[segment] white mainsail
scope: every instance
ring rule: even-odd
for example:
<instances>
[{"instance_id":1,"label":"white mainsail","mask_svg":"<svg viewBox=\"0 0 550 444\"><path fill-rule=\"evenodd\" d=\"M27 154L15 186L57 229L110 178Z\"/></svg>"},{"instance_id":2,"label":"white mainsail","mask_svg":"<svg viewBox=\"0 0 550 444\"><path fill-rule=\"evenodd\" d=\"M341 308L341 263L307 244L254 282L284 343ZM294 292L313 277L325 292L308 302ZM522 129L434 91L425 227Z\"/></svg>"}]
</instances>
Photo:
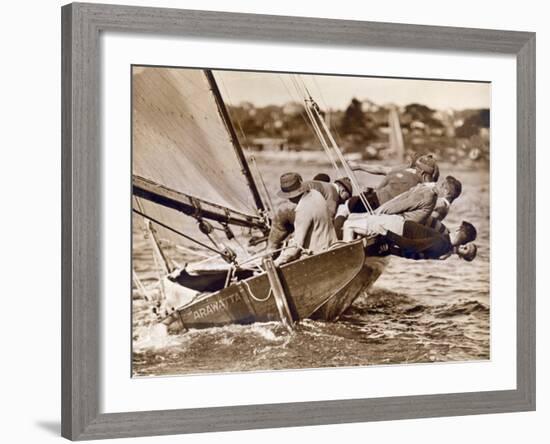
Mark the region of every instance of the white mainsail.
<instances>
[{"instance_id":1,"label":"white mainsail","mask_svg":"<svg viewBox=\"0 0 550 444\"><path fill-rule=\"evenodd\" d=\"M204 70L193 69L145 67L134 67L132 73L133 175L195 199L198 207L195 215L200 217L200 208L206 201L220 206L221 215L225 209L258 219L258 203L251 188L251 179L247 177L243 161L234 145L237 141L233 140L219 103L215 96L215 85ZM191 236L199 235L196 220L176 210L144 198L134 197L134 208L150 217ZM161 238L182 244L182 237L155 224Z\"/></svg>"}]
</instances>

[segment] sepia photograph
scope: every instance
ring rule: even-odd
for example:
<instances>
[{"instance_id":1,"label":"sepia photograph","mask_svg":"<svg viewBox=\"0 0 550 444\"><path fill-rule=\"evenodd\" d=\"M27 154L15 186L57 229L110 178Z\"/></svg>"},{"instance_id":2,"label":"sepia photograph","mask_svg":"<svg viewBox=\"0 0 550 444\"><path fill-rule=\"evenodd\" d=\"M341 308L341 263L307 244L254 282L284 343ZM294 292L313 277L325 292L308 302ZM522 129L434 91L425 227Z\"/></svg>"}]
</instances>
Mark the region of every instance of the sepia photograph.
<instances>
[{"instance_id":1,"label":"sepia photograph","mask_svg":"<svg viewBox=\"0 0 550 444\"><path fill-rule=\"evenodd\" d=\"M132 376L141 377L258 371L297 370L378 365L430 364L490 360L490 145L491 83L478 81L396 78L307 73L268 72L134 65L131 70L132 204Z\"/></svg>"}]
</instances>

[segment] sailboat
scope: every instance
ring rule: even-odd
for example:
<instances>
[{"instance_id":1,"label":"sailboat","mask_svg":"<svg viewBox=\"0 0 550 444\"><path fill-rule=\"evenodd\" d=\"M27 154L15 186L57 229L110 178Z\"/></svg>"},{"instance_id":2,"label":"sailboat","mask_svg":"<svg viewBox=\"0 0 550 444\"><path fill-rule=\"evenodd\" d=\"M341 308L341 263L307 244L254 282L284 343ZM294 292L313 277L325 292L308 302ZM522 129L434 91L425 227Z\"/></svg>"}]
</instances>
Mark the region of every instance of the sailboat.
<instances>
[{"instance_id":1,"label":"sailboat","mask_svg":"<svg viewBox=\"0 0 550 444\"><path fill-rule=\"evenodd\" d=\"M392 152L398 161L402 163L405 161L405 149L402 131L401 128L398 111L396 105L391 105L388 114L389 140L389 144L390 152Z\"/></svg>"},{"instance_id":2,"label":"sailboat","mask_svg":"<svg viewBox=\"0 0 550 444\"><path fill-rule=\"evenodd\" d=\"M282 322L290 331L299 320L311 318L327 321L337 320L356 298L368 290L384 270L385 259L366 255L367 248L373 239L361 239L348 243L340 243L321 253L304 257L280 267L274 265L271 251L251 251L249 247L268 235L272 210L266 186L258 186L264 181L250 167L213 74L210 70L145 67L134 67L132 92L133 158L133 212L144 221L167 282L183 294L175 303L168 304L158 318L170 332L177 333L192 329L260 322ZM306 111L320 140L334 166L352 174L321 116L310 95L305 101ZM203 260L181 266L169 253L179 247L208 256Z\"/></svg>"}]
</instances>

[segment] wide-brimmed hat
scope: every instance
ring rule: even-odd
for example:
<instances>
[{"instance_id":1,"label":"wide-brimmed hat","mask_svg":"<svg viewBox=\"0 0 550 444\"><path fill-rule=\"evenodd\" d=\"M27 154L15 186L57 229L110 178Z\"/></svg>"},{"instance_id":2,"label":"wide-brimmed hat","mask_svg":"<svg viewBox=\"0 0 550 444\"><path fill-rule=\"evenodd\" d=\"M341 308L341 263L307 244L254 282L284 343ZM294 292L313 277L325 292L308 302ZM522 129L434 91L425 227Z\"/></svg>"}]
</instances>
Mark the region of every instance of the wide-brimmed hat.
<instances>
[{"instance_id":1,"label":"wide-brimmed hat","mask_svg":"<svg viewBox=\"0 0 550 444\"><path fill-rule=\"evenodd\" d=\"M353 193L353 188L352 183L349 177L343 177L338 179L333 183L337 183L341 185L347 190L350 195L350 197Z\"/></svg>"},{"instance_id":2,"label":"wide-brimmed hat","mask_svg":"<svg viewBox=\"0 0 550 444\"><path fill-rule=\"evenodd\" d=\"M296 197L302 194L306 191L303 185L303 180L299 173L290 173L281 174L280 180L280 184L281 190L276 193L280 197L288 199Z\"/></svg>"}]
</instances>

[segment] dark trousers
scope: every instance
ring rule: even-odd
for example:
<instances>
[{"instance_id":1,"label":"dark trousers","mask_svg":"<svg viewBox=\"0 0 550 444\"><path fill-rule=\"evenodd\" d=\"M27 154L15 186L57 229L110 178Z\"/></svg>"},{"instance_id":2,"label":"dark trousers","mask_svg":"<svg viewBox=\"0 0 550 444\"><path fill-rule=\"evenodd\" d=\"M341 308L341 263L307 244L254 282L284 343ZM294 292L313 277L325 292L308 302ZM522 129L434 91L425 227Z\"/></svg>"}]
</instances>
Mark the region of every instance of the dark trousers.
<instances>
[{"instance_id":1,"label":"dark trousers","mask_svg":"<svg viewBox=\"0 0 550 444\"><path fill-rule=\"evenodd\" d=\"M380 205L380 203L376 191L372 188L368 188L362 193L361 193L370 206L372 210L377 209ZM362 213L367 212L362 200L359 196L353 196L350 200L348 207L351 213Z\"/></svg>"}]
</instances>

